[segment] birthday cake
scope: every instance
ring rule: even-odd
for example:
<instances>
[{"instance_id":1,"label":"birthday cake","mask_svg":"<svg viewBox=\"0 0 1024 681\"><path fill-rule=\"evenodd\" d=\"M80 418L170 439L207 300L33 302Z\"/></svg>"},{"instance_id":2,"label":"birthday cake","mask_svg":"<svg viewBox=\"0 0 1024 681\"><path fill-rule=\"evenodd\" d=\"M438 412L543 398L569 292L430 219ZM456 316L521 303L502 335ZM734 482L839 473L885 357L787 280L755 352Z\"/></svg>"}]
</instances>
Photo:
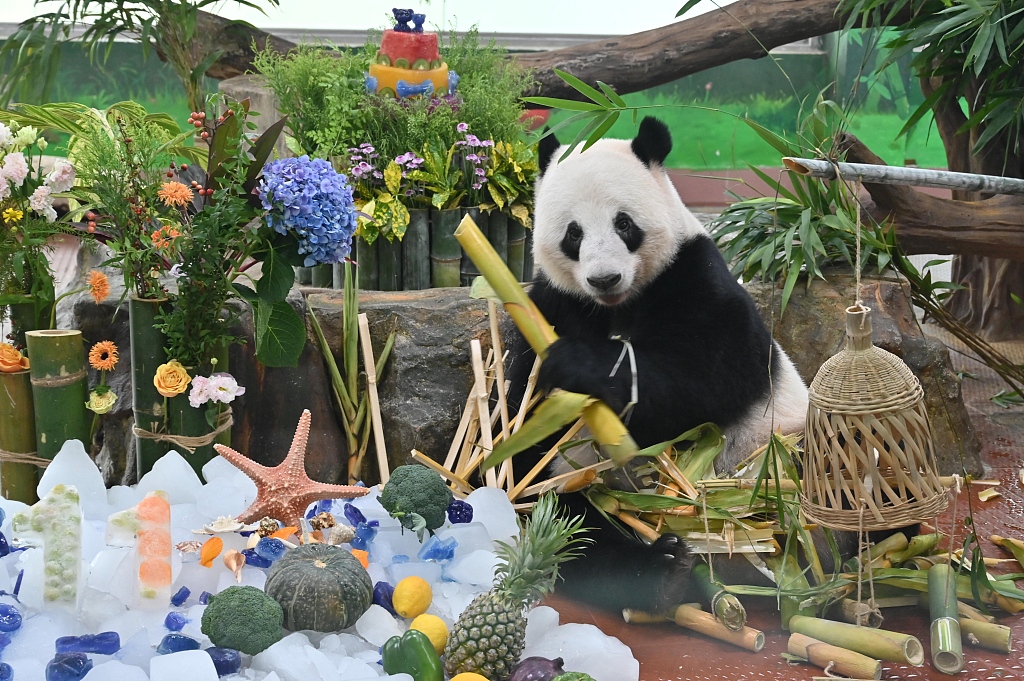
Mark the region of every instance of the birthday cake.
<instances>
[{"instance_id":1,"label":"birthday cake","mask_svg":"<svg viewBox=\"0 0 1024 681\"><path fill-rule=\"evenodd\" d=\"M402 98L418 96L444 96L454 91L459 77L442 61L439 50L439 37L437 33L423 31L425 16L410 9L392 9L397 23L395 28L385 31L376 58L376 62L370 66L366 81L367 90L384 96Z\"/></svg>"}]
</instances>

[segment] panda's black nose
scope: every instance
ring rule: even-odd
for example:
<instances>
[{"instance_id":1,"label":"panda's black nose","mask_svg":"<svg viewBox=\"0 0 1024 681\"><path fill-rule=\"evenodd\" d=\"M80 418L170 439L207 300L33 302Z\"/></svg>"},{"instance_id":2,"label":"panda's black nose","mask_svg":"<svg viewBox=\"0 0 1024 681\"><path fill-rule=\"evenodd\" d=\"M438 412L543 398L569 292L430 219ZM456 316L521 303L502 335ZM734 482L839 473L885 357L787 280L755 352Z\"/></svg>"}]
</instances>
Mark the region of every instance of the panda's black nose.
<instances>
[{"instance_id":1,"label":"panda's black nose","mask_svg":"<svg viewBox=\"0 0 1024 681\"><path fill-rule=\"evenodd\" d=\"M601 291L607 291L612 288L622 280L621 274L614 274L597 277L588 277L587 280L590 285Z\"/></svg>"}]
</instances>

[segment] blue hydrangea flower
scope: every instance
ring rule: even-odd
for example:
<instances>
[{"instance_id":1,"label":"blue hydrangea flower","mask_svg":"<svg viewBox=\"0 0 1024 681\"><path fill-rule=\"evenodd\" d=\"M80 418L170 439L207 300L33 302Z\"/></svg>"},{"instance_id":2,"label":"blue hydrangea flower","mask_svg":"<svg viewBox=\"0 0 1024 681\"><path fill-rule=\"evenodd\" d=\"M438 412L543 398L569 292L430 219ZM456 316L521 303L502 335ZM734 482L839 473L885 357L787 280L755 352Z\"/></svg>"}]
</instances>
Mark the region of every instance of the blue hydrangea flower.
<instances>
[{"instance_id":1,"label":"blue hydrangea flower","mask_svg":"<svg viewBox=\"0 0 1024 681\"><path fill-rule=\"evenodd\" d=\"M321 264L342 262L349 254L357 223L352 191L345 176L336 172L327 160L302 157L276 160L266 165L258 190L262 205L268 212L266 218L267 225L280 234L293 233L299 241L298 253L305 255L304 265L308 267Z\"/></svg>"}]
</instances>

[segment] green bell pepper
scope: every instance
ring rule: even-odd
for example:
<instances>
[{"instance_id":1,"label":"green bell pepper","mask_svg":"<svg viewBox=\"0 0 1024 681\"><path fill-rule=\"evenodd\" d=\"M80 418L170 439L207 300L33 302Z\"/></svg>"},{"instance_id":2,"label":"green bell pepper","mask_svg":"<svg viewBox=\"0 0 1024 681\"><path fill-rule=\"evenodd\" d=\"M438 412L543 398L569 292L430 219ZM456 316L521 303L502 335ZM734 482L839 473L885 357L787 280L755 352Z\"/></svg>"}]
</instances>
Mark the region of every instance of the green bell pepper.
<instances>
[{"instance_id":1,"label":"green bell pepper","mask_svg":"<svg viewBox=\"0 0 1024 681\"><path fill-rule=\"evenodd\" d=\"M402 673L410 674L415 681L444 681L444 673L440 659L427 635L420 631L411 629L401 636L394 636L383 645L382 658L384 671L391 675Z\"/></svg>"}]
</instances>

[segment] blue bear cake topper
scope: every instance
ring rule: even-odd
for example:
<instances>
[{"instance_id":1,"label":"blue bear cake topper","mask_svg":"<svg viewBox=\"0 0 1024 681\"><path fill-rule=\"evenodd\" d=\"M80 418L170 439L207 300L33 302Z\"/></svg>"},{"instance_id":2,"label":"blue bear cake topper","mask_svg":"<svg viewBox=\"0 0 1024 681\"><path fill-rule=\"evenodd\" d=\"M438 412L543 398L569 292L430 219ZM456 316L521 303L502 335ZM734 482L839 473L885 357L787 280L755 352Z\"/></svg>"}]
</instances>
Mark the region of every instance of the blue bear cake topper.
<instances>
[{"instance_id":1,"label":"blue bear cake topper","mask_svg":"<svg viewBox=\"0 0 1024 681\"><path fill-rule=\"evenodd\" d=\"M396 22L394 29L397 32L409 32L422 33L425 20L425 14L420 13L416 13L411 9L405 9L393 8L392 12L395 18ZM410 21L415 25L412 27L408 26Z\"/></svg>"}]
</instances>

